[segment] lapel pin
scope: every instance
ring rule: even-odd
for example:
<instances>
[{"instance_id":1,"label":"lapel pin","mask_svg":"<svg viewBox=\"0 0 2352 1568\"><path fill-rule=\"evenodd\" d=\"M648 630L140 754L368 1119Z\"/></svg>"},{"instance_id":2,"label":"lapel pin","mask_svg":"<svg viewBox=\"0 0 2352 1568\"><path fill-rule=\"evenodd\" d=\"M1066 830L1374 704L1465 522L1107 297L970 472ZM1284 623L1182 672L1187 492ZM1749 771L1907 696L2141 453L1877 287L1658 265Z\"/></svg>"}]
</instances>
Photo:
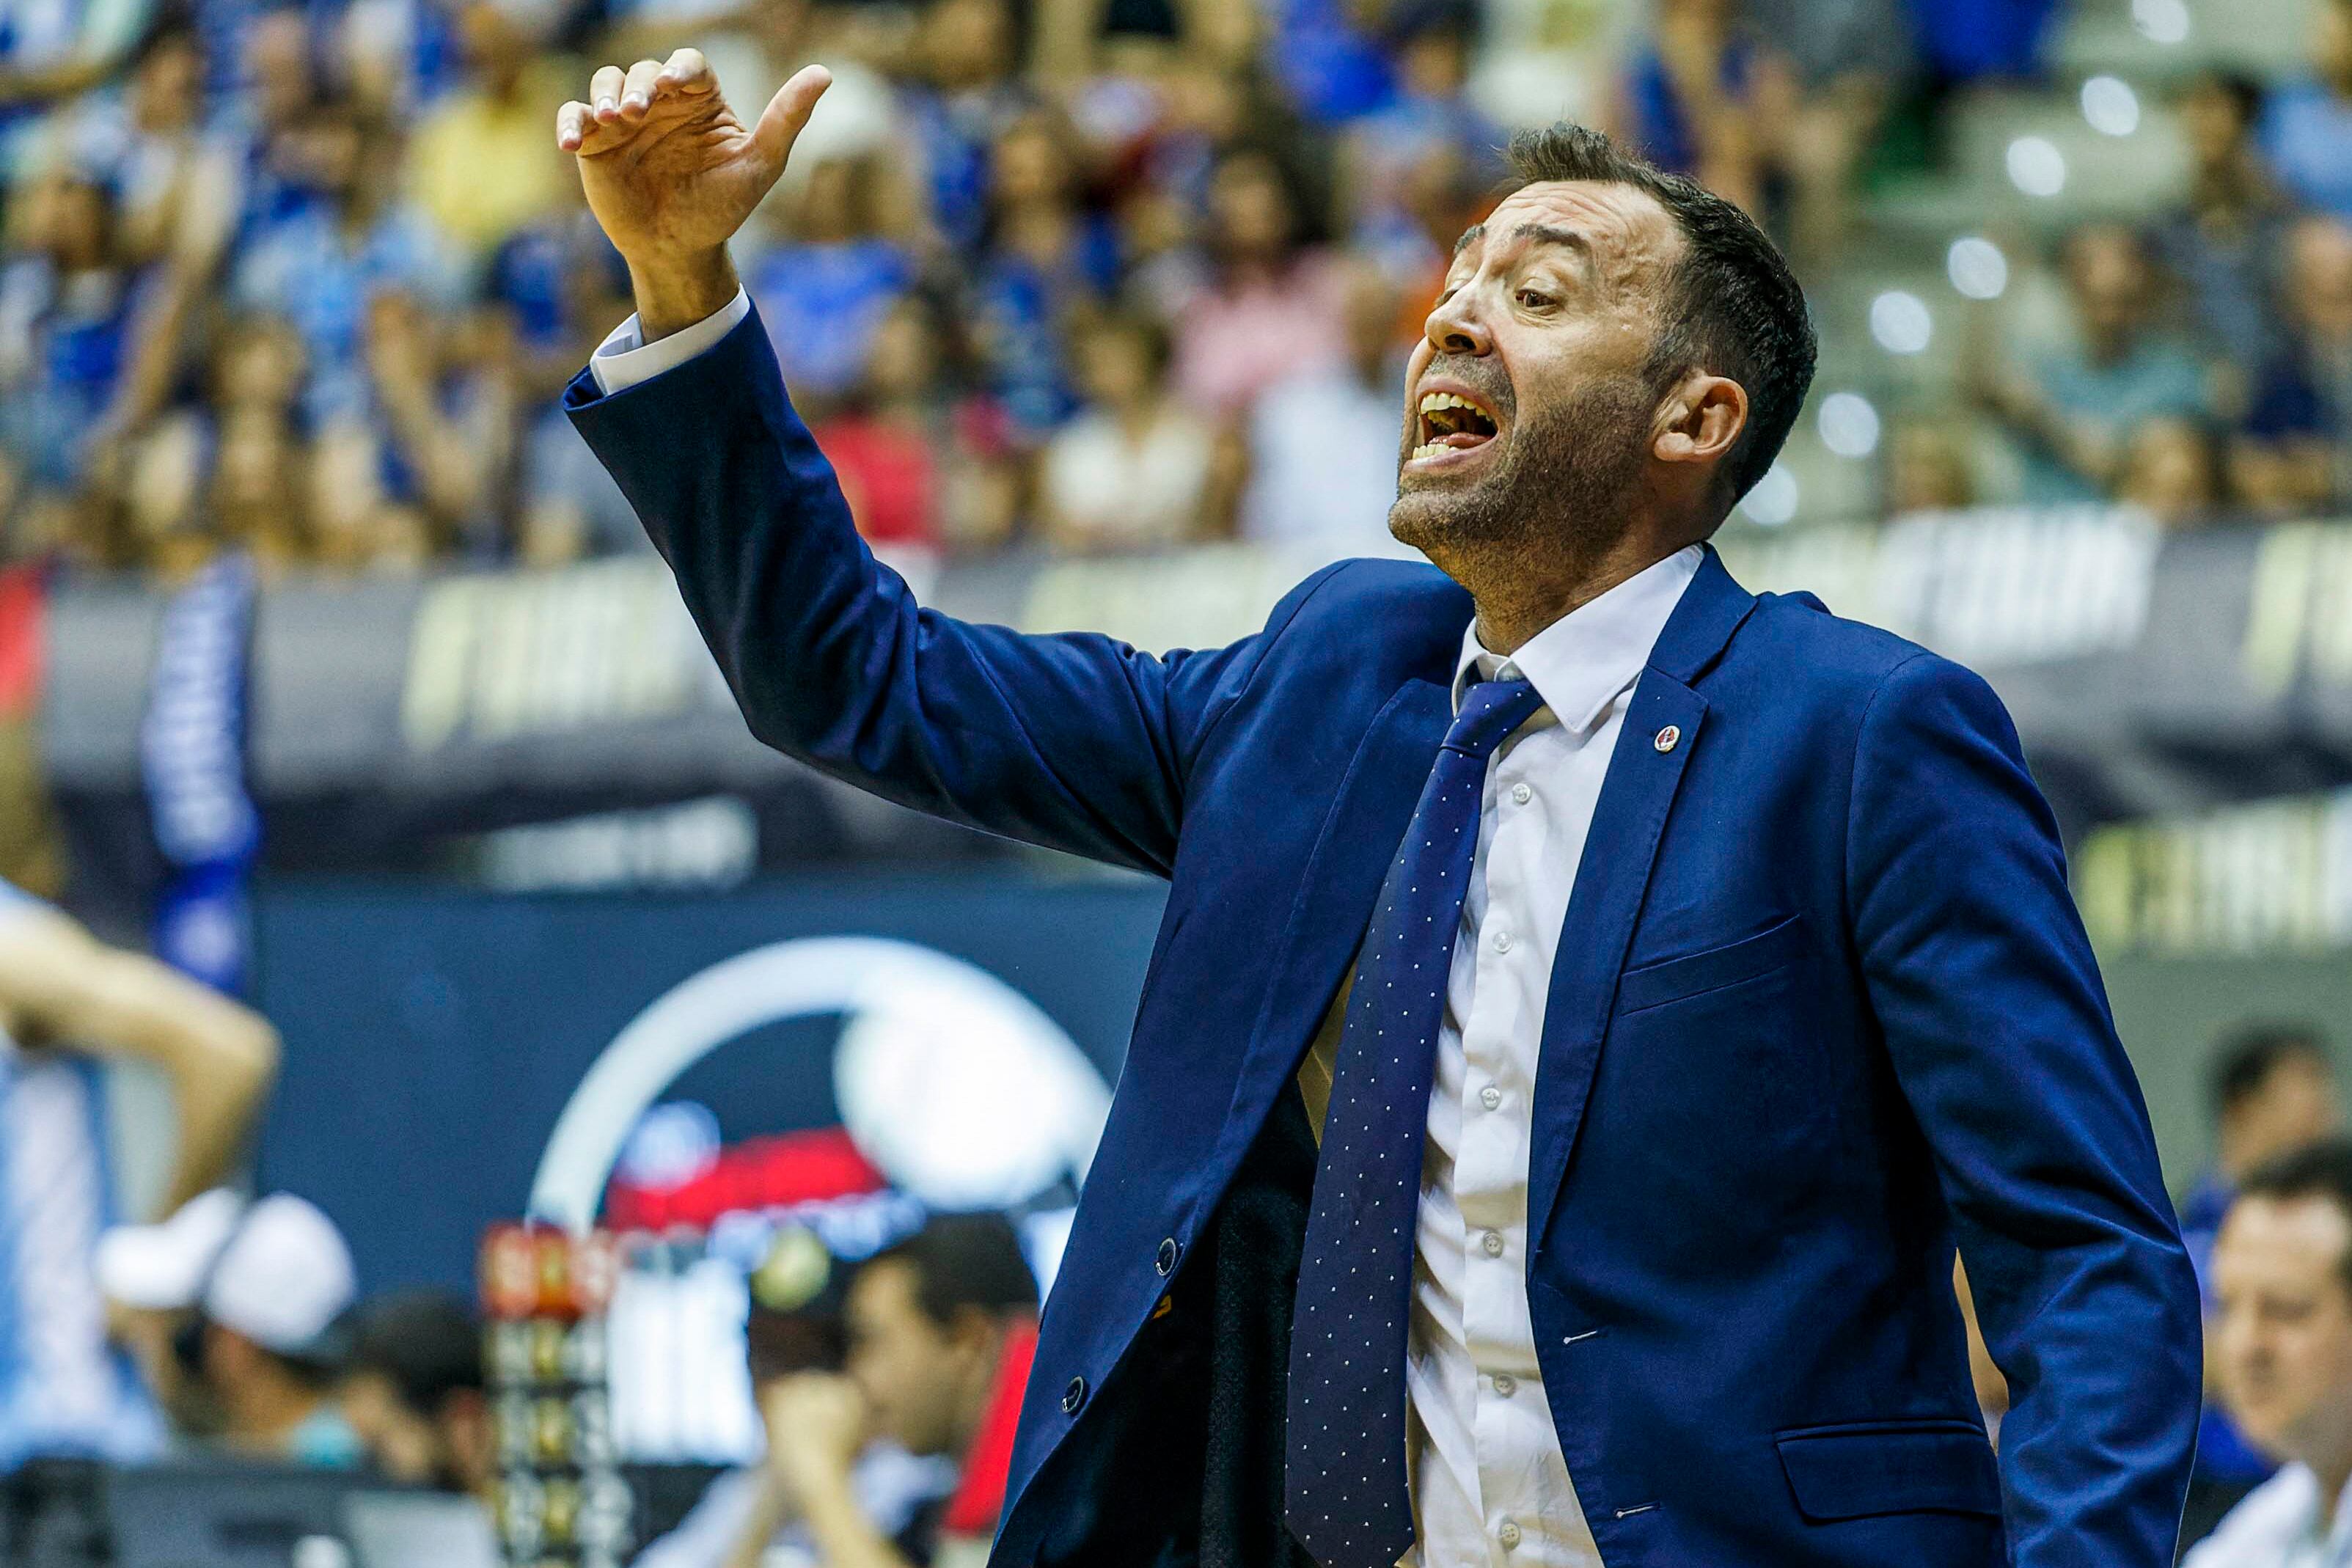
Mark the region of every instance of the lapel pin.
<instances>
[{"instance_id":1,"label":"lapel pin","mask_svg":"<svg viewBox=\"0 0 2352 1568\"><path fill-rule=\"evenodd\" d=\"M1654 747L1660 753L1672 752L1682 736L1677 725L1668 724L1658 731L1654 739Z\"/></svg>"}]
</instances>

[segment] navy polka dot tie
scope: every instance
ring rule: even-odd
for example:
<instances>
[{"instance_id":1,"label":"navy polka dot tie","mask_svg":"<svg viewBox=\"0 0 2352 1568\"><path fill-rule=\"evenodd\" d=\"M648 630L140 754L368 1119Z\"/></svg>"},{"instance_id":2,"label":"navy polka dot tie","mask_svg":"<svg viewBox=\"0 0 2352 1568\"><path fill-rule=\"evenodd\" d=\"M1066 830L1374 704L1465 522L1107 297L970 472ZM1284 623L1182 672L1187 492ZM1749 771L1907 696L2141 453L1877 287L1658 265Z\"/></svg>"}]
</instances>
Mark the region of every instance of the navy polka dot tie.
<instances>
[{"instance_id":1,"label":"navy polka dot tie","mask_svg":"<svg viewBox=\"0 0 2352 1568\"><path fill-rule=\"evenodd\" d=\"M1322 1568L1391 1568L1414 1542L1406 1477L1405 1352L1423 1139L1444 997L1477 836L1486 764L1495 750L1543 704L1531 683L1518 679L1484 681L1470 689L1443 744L1369 928L1342 1035L1323 1133L1294 1312L1287 1385L1286 1512L1290 1526Z\"/></svg>"}]
</instances>

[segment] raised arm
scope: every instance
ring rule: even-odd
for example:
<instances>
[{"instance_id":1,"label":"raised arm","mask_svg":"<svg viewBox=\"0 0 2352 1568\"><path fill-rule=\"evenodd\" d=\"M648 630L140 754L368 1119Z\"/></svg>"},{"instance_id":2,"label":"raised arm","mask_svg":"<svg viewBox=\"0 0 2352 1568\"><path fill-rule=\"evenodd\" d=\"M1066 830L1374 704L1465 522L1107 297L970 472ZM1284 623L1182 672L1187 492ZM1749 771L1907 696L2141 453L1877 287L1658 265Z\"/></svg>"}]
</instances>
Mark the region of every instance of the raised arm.
<instances>
[{"instance_id":1,"label":"raised arm","mask_svg":"<svg viewBox=\"0 0 2352 1568\"><path fill-rule=\"evenodd\" d=\"M170 1081L177 1127L171 1176L160 1212L166 1215L228 1176L276 1070L279 1044L273 1027L257 1014L142 954L106 947L68 917L44 907L25 904L0 915L0 1013L10 1033L26 1046L66 1045L102 1057L143 1060L160 1068Z\"/></svg>"},{"instance_id":2,"label":"raised arm","mask_svg":"<svg viewBox=\"0 0 2352 1568\"><path fill-rule=\"evenodd\" d=\"M2197 1288L2177 1232L2138 1085L2114 1030L2089 943L2070 896L2054 822L2031 779L2008 716L1979 678L1933 655L1918 655L1889 675L1873 700L1858 738L1849 827L1849 890L1860 961L1895 1075L1938 1162L1984 1340L2011 1389L2000 1448L2012 1559L2019 1568L2171 1561L2199 1415L2200 1319Z\"/></svg>"},{"instance_id":3,"label":"raised arm","mask_svg":"<svg viewBox=\"0 0 2352 1568\"><path fill-rule=\"evenodd\" d=\"M598 70L586 100L566 103L558 118L559 144L578 155L590 205L628 264L639 315L619 337L650 344L694 328L695 353L647 381L607 393L600 376L583 375L566 396L574 423L618 482L677 574L683 595L757 736L781 750L902 804L1006 836L1164 874L1172 863L1188 775L1219 718L1252 677L1272 634L1216 651L1154 658L1098 636L1025 637L1002 627L967 625L918 606L903 580L877 563L858 537L831 468L791 405L762 327L748 313L722 331L740 291L725 244L772 184L829 77L817 66L793 76L749 130L730 110L699 54L683 49L667 60ZM1276 612L1277 629L1312 584Z\"/></svg>"}]
</instances>

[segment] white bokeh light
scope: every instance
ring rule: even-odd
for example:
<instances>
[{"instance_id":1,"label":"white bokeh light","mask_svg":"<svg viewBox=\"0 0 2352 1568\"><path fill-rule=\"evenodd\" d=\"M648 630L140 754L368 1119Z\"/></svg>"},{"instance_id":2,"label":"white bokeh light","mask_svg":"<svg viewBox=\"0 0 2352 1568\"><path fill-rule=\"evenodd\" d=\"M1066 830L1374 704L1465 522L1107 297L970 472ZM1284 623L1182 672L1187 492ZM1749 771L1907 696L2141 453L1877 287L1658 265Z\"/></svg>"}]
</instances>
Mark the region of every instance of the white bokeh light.
<instances>
[{"instance_id":1,"label":"white bokeh light","mask_svg":"<svg viewBox=\"0 0 2352 1568\"><path fill-rule=\"evenodd\" d=\"M1741 511L1751 521L1766 527L1780 527L1792 521L1796 514L1799 501L1799 489L1795 479L1777 462L1756 483L1739 503Z\"/></svg>"},{"instance_id":2,"label":"white bokeh light","mask_svg":"<svg viewBox=\"0 0 2352 1568\"><path fill-rule=\"evenodd\" d=\"M1997 299L2005 291L2009 273L2005 254L1990 240L1979 236L1966 236L1953 241L1947 255L1948 276L1954 289L1967 298L1982 300Z\"/></svg>"},{"instance_id":3,"label":"white bokeh light","mask_svg":"<svg viewBox=\"0 0 2352 1568\"><path fill-rule=\"evenodd\" d=\"M1931 314L1926 303L1916 295L1906 290L1895 289L1880 293L1872 302L1869 316L1870 331L1874 341L1889 353L1914 355L1924 351L1931 341L1933 326Z\"/></svg>"},{"instance_id":4,"label":"white bokeh light","mask_svg":"<svg viewBox=\"0 0 2352 1568\"><path fill-rule=\"evenodd\" d=\"M2079 99L2084 118L2094 130L2112 137L2128 137L2139 127L2141 107L2130 84L2113 75L2097 75L2084 81Z\"/></svg>"},{"instance_id":5,"label":"white bokeh light","mask_svg":"<svg viewBox=\"0 0 2352 1568\"><path fill-rule=\"evenodd\" d=\"M2143 36L2158 44L2177 45L2186 41L2190 31L2190 16L2185 0L2133 0L2132 14L2135 26Z\"/></svg>"},{"instance_id":6,"label":"white bokeh light","mask_svg":"<svg viewBox=\"0 0 2352 1568\"><path fill-rule=\"evenodd\" d=\"M1881 423L1876 410L1867 399L1852 392L1839 392L1823 398L1817 416L1817 426L1822 443L1833 455L1852 458L1866 458L1877 447Z\"/></svg>"},{"instance_id":7,"label":"white bokeh light","mask_svg":"<svg viewBox=\"0 0 2352 1568\"><path fill-rule=\"evenodd\" d=\"M2031 196L2048 198L2059 195L2064 187L2068 174L2064 156L2055 143L2042 136L2021 136L2010 142L2005 157L2008 175L2017 189Z\"/></svg>"}]
</instances>

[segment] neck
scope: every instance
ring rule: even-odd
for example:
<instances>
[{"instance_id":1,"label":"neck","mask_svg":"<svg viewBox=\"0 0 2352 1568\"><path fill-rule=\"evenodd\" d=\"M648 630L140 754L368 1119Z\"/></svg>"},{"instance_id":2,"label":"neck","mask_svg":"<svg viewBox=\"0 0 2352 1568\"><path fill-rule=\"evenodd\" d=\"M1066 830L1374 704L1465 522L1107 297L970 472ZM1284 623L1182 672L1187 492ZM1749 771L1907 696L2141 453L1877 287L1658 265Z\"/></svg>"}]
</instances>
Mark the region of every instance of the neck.
<instances>
[{"instance_id":1,"label":"neck","mask_svg":"<svg viewBox=\"0 0 2352 1568\"><path fill-rule=\"evenodd\" d=\"M2326 1459L2311 1461L2318 1485L2318 1516L2320 1533L2324 1536L2334 1528L2341 1499L2348 1484L2352 1484L2352 1447L2348 1447Z\"/></svg>"},{"instance_id":2,"label":"neck","mask_svg":"<svg viewBox=\"0 0 2352 1568\"><path fill-rule=\"evenodd\" d=\"M1431 559L1473 593L1479 641L1490 652L1507 658L1557 621L1685 546L1688 541L1664 542L1646 532L1637 537L1629 532L1589 557L1565 558L1538 566L1523 559L1491 563Z\"/></svg>"}]
</instances>

